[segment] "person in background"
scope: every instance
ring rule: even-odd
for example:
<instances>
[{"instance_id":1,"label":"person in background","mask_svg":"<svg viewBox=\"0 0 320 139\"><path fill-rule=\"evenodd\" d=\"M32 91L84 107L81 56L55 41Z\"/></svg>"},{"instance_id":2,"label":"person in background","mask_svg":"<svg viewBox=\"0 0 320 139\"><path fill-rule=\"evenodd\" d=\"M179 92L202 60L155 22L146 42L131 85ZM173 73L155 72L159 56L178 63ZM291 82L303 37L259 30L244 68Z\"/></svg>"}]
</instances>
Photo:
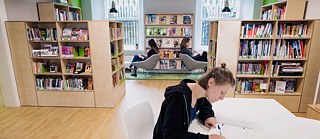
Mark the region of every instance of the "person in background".
<instances>
[{"instance_id":1,"label":"person in background","mask_svg":"<svg viewBox=\"0 0 320 139\"><path fill-rule=\"evenodd\" d=\"M198 111L199 111L199 118L207 128L216 128L216 120L214 112L211 104L220 100L223 100L227 92L232 89L235 84L235 80L231 71L227 69L225 64L222 64L221 67L216 67L202 76L197 82L189 79L185 79L181 81L178 85L167 87L164 94L165 98L162 104L159 116L153 132L153 139L220 139L226 139L223 136L214 134L210 135L196 134L187 131L192 120L194 120Z\"/></svg>"},{"instance_id":2,"label":"person in background","mask_svg":"<svg viewBox=\"0 0 320 139\"><path fill-rule=\"evenodd\" d=\"M207 58L207 53L208 52L204 51L201 53L199 53L195 51L192 53L188 48L190 45L190 39L185 37L182 40L180 45L181 49L180 53L182 54L186 54L193 58L194 60L206 62L208 61Z\"/></svg>"},{"instance_id":3,"label":"person in background","mask_svg":"<svg viewBox=\"0 0 320 139\"><path fill-rule=\"evenodd\" d=\"M143 61L155 54L158 54L159 52L158 46L157 45L154 39L150 39L148 42L149 45L151 49L148 51L147 56L139 54L135 55L132 60L131 63L141 61ZM135 67L131 64L130 65L126 70L131 70L132 72L131 76L137 77L136 71L137 73L137 68Z\"/></svg>"}]
</instances>

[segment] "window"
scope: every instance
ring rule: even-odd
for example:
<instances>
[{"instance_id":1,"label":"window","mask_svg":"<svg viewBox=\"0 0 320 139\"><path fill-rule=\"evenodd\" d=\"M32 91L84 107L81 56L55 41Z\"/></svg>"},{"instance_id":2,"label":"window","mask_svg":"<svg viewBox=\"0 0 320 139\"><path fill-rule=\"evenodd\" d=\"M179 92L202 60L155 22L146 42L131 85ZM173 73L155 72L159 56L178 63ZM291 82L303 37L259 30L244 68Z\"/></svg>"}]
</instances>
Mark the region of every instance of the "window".
<instances>
[{"instance_id":1,"label":"window","mask_svg":"<svg viewBox=\"0 0 320 139\"><path fill-rule=\"evenodd\" d=\"M224 8L225 4L225 0L202 0L201 9L202 26L201 45L204 46L208 46L209 40L209 25L210 21L220 19L222 18L222 9ZM240 6L240 1L242 0L229 0L229 7L231 10L230 18L239 18Z\"/></svg>"},{"instance_id":2,"label":"window","mask_svg":"<svg viewBox=\"0 0 320 139\"><path fill-rule=\"evenodd\" d=\"M143 1L141 0L105 0L105 17L106 19L111 19L108 17L109 15L109 9L110 11L112 5L112 1L116 2L115 3L115 7L118 12L118 17L115 19L124 23L123 25L124 29L124 49L127 50L135 50L135 45L140 43L139 42L139 19L141 15L140 14L140 8L142 8L139 3ZM114 18L113 18L110 20L114 20Z\"/></svg>"}]
</instances>

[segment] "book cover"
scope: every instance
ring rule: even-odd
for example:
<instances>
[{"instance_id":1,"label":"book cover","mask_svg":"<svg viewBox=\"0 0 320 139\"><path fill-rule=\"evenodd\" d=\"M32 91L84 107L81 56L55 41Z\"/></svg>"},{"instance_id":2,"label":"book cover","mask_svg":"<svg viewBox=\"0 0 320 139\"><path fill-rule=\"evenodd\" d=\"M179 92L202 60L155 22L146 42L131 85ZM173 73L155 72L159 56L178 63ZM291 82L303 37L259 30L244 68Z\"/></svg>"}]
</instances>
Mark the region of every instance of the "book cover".
<instances>
[{"instance_id":1,"label":"book cover","mask_svg":"<svg viewBox=\"0 0 320 139\"><path fill-rule=\"evenodd\" d=\"M162 42L163 42L161 38L159 38L155 39L155 40L158 47L162 47Z\"/></svg>"},{"instance_id":2,"label":"book cover","mask_svg":"<svg viewBox=\"0 0 320 139\"><path fill-rule=\"evenodd\" d=\"M191 24L191 16L189 15L183 15L183 24Z\"/></svg>"},{"instance_id":3,"label":"book cover","mask_svg":"<svg viewBox=\"0 0 320 139\"><path fill-rule=\"evenodd\" d=\"M169 60L169 69L177 69L177 62L174 60Z\"/></svg>"},{"instance_id":4,"label":"book cover","mask_svg":"<svg viewBox=\"0 0 320 139\"><path fill-rule=\"evenodd\" d=\"M285 92L292 93L296 92L295 91L296 83L296 79L282 79L286 82L285 91Z\"/></svg>"},{"instance_id":5,"label":"book cover","mask_svg":"<svg viewBox=\"0 0 320 139\"><path fill-rule=\"evenodd\" d=\"M169 27L169 31L167 32L169 32L169 36L177 36L177 27Z\"/></svg>"},{"instance_id":6,"label":"book cover","mask_svg":"<svg viewBox=\"0 0 320 139\"><path fill-rule=\"evenodd\" d=\"M276 81L275 90L276 93L284 93L285 92L286 82L284 81Z\"/></svg>"},{"instance_id":7,"label":"book cover","mask_svg":"<svg viewBox=\"0 0 320 139\"><path fill-rule=\"evenodd\" d=\"M177 24L177 16L174 15L170 17L170 24Z\"/></svg>"},{"instance_id":8,"label":"book cover","mask_svg":"<svg viewBox=\"0 0 320 139\"><path fill-rule=\"evenodd\" d=\"M163 38L163 45L161 46L166 47L173 47L173 40L169 38Z\"/></svg>"},{"instance_id":9,"label":"book cover","mask_svg":"<svg viewBox=\"0 0 320 139\"><path fill-rule=\"evenodd\" d=\"M72 28L64 28L63 31L62 36L62 40L71 40L72 32Z\"/></svg>"},{"instance_id":10,"label":"book cover","mask_svg":"<svg viewBox=\"0 0 320 139\"><path fill-rule=\"evenodd\" d=\"M173 39L173 46L177 48L181 47L180 46L180 42L182 41L178 38L174 38L176 39Z\"/></svg>"},{"instance_id":11,"label":"book cover","mask_svg":"<svg viewBox=\"0 0 320 139\"><path fill-rule=\"evenodd\" d=\"M159 19L159 24L166 24L166 16L164 15L162 16L160 16Z\"/></svg>"},{"instance_id":12,"label":"book cover","mask_svg":"<svg viewBox=\"0 0 320 139\"><path fill-rule=\"evenodd\" d=\"M87 65L86 63L85 69L85 73L92 73L92 71L91 64L89 62Z\"/></svg>"},{"instance_id":13,"label":"book cover","mask_svg":"<svg viewBox=\"0 0 320 139\"><path fill-rule=\"evenodd\" d=\"M156 22L156 15L154 14L148 14L148 24L155 24Z\"/></svg>"},{"instance_id":14,"label":"book cover","mask_svg":"<svg viewBox=\"0 0 320 139\"><path fill-rule=\"evenodd\" d=\"M88 29L86 28L80 28L80 30L78 40L88 40L89 38L88 33Z\"/></svg>"},{"instance_id":15,"label":"book cover","mask_svg":"<svg viewBox=\"0 0 320 139\"><path fill-rule=\"evenodd\" d=\"M165 26L164 28L160 28L160 32L159 35L166 36L167 36L167 28Z\"/></svg>"}]
</instances>

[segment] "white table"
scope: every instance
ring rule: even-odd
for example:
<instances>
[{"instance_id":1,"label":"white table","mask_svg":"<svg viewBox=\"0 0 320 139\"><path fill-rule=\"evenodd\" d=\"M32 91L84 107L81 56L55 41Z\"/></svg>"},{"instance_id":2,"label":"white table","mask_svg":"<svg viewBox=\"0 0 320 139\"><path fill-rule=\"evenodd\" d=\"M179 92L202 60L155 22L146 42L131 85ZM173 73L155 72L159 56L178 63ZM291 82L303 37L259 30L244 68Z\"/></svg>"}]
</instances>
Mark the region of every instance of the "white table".
<instances>
[{"instance_id":1,"label":"white table","mask_svg":"<svg viewBox=\"0 0 320 139\"><path fill-rule=\"evenodd\" d=\"M267 139L320 139L320 121L317 121L303 118L299 118L294 115L286 109L280 104L276 101L272 99L256 99L234 98L227 98L222 101L217 102L213 104L213 109L215 113L218 123L224 124L237 127L242 127L248 130L249 132L245 134L250 134L250 136L240 138ZM189 127L189 131L194 132L198 132L206 134L207 131L198 121L194 121Z\"/></svg>"}]
</instances>

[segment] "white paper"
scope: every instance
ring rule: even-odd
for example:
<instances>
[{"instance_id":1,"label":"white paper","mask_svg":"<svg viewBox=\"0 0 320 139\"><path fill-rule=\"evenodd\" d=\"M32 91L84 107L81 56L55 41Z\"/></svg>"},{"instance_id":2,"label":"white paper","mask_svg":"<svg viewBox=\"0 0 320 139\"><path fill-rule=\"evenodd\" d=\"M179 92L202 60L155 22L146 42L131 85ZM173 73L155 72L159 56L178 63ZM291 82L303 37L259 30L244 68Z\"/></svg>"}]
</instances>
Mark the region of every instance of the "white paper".
<instances>
[{"instance_id":1,"label":"white paper","mask_svg":"<svg viewBox=\"0 0 320 139\"><path fill-rule=\"evenodd\" d=\"M267 89L267 84L265 83L260 83L260 89Z\"/></svg>"}]
</instances>

